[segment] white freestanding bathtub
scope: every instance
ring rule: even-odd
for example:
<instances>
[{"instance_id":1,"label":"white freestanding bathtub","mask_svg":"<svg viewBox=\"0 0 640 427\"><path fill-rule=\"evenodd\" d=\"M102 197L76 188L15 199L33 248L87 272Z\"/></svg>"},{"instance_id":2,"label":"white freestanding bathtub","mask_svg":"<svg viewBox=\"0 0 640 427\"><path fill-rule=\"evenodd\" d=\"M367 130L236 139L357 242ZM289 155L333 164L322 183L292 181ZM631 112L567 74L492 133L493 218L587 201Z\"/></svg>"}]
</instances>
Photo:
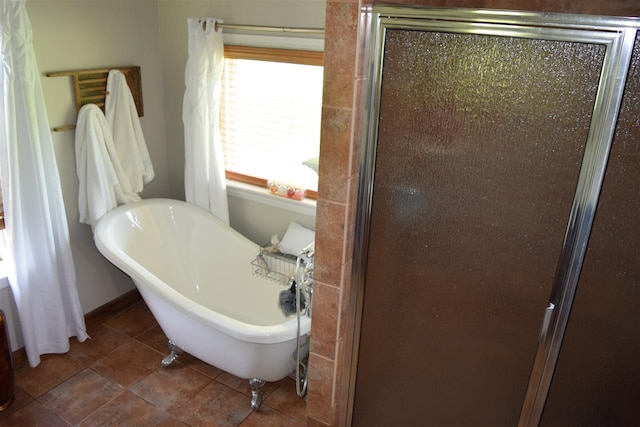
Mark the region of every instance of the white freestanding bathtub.
<instances>
[{"instance_id":1,"label":"white freestanding bathtub","mask_svg":"<svg viewBox=\"0 0 640 427\"><path fill-rule=\"evenodd\" d=\"M277 381L289 375L296 367L293 353L296 349L297 319L295 315L286 317L278 307L279 295L285 286L253 274L250 262L259 254L259 247L205 210L181 201L166 199L152 199L121 206L108 213L99 220L94 236L97 249L111 262L131 277L162 329L173 345L208 363L239 377L248 379L256 390L258 402L251 401L255 409L260 406L261 395L259 390L265 381ZM310 319L306 316L301 317L300 335L306 337L310 330Z\"/></svg>"}]
</instances>

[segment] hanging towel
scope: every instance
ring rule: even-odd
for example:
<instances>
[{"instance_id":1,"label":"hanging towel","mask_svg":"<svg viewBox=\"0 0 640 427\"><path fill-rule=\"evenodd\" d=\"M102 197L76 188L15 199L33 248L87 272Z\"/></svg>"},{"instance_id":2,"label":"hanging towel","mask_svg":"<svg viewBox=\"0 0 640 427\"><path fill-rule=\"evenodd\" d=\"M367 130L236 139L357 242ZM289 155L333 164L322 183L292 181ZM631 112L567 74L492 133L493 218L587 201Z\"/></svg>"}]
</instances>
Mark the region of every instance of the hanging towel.
<instances>
[{"instance_id":1,"label":"hanging towel","mask_svg":"<svg viewBox=\"0 0 640 427\"><path fill-rule=\"evenodd\" d=\"M91 225L92 229L100 218L107 212L119 205L140 200L139 196L133 191L119 163L108 123L101 109L93 104L87 104L80 109L77 122L75 139L76 167L79 183L78 206L80 218L80 222Z\"/></svg>"},{"instance_id":2,"label":"hanging towel","mask_svg":"<svg viewBox=\"0 0 640 427\"><path fill-rule=\"evenodd\" d=\"M138 193L142 191L144 185L152 181L155 176L154 171L140 124L138 115L134 100L126 81L124 74L118 70L111 70L108 75L107 88L107 94L105 104L105 115L111 130L114 144L116 149L123 169L131 185L134 192Z\"/></svg>"}]
</instances>

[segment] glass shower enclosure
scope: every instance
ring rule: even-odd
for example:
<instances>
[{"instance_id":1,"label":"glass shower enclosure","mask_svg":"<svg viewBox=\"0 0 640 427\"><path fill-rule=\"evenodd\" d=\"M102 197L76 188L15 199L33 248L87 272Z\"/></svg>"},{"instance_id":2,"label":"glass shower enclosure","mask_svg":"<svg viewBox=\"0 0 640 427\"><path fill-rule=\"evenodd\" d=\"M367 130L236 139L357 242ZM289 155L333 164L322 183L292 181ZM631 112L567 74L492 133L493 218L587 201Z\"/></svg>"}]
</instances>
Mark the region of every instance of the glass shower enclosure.
<instances>
[{"instance_id":1,"label":"glass shower enclosure","mask_svg":"<svg viewBox=\"0 0 640 427\"><path fill-rule=\"evenodd\" d=\"M634 403L640 401L640 309L640 244L640 162L640 53L636 37L637 19L481 10L374 7L371 12L370 58L357 225L355 270L358 286L357 336L350 390L351 425L498 426L622 425L637 418Z\"/></svg>"}]
</instances>

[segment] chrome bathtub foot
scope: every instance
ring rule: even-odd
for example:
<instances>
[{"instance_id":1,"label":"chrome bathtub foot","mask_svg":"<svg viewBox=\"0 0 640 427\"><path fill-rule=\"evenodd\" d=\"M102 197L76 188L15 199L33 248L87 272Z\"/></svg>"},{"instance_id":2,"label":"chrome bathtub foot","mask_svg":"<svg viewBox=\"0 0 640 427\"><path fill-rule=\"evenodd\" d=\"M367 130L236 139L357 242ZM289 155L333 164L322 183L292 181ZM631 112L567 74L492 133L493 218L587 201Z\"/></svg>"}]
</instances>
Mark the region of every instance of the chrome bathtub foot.
<instances>
[{"instance_id":1,"label":"chrome bathtub foot","mask_svg":"<svg viewBox=\"0 0 640 427\"><path fill-rule=\"evenodd\" d=\"M174 343L170 340L168 342L169 349L170 351L168 355L163 358L162 362L162 366L166 368L170 366L178 357L183 351Z\"/></svg>"},{"instance_id":2,"label":"chrome bathtub foot","mask_svg":"<svg viewBox=\"0 0 640 427\"><path fill-rule=\"evenodd\" d=\"M254 378L249 380L249 383L251 390L252 397L251 402L251 409L255 411L259 409L262 403L264 389L266 382L263 380Z\"/></svg>"}]
</instances>

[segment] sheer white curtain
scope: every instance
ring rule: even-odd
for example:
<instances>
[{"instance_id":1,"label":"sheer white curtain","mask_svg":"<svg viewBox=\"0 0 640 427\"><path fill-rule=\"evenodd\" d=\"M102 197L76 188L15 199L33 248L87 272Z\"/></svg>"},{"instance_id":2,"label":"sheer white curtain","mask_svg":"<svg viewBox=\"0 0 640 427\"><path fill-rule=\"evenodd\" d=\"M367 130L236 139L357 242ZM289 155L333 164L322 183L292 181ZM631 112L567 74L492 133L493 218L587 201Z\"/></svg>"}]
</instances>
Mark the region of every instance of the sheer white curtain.
<instances>
[{"instance_id":1,"label":"sheer white curtain","mask_svg":"<svg viewBox=\"0 0 640 427\"><path fill-rule=\"evenodd\" d=\"M83 315L77 293L75 268L70 247L68 227L57 168L32 41L32 30L25 6L25 0L0 0L0 166L5 204L7 251L7 270L18 310L29 364L34 367L40 363L40 355L48 353L63 353L69 350L69 337L76 336L81 342L87 338Z\"/></svg>"},{"instance_id":2,"label":"sheer white curtain","mask_svg":"<svg viewBox=\"0 0 640 427\"><path fill-rule=\"evenodd\" d=\"M183 105L183 118L185 138L185 189L186 201L206 209L228 224L229 220L224 163L219 126L219 114L221 90L221 80L224 61L224 48L221 29L215 30L216 18L188 18L188 50L189 54L185 72L185 81L186 87Z\"/></svg>"}]
</instances>

